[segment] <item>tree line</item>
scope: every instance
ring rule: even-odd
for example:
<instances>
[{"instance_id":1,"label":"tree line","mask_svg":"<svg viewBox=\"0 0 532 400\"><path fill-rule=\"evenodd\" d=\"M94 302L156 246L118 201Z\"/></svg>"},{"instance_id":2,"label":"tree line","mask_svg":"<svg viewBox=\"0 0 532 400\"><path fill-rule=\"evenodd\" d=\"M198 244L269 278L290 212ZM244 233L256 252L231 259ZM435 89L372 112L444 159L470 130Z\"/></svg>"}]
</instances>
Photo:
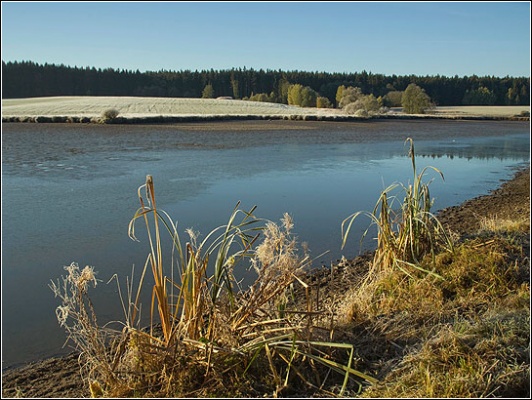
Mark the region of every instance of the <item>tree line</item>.
<instances>
[{"instance_id":1,"label":"tree line","mask_svg":"<svg viewBox=\"0 0 532 400\"><path fill-rule=\"evenodd\" d=\"M195 70L169 71L165 70L144 72L110 68L74 67L27 61L2 62L2 98L18 98L52 96L131 96L200 98L205 97L227 97L259 101L267 101L287 104L301 102L313 102L308 106L339 107L338 91L340 87L358 88L362 94L379 98L383 106L400 106L402 94L412 83L422 88L434 105L443 106L472 105L530 105L530 77L458 76L451 77L441 76L392 75L374 74L370 72L340 73L290 71L237 68L226 70Z\"/></svg>"}]
</instances>

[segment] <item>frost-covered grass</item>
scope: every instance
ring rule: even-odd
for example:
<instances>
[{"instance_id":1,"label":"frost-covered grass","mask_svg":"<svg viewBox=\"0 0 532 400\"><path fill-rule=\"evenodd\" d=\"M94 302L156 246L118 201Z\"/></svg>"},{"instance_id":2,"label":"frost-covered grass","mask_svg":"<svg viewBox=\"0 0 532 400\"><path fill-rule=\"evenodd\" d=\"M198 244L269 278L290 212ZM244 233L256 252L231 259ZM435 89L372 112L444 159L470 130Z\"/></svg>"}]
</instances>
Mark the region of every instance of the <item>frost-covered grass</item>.
<instances>
[{"instance_id":1,"label":"frost-covered grass","mask_svg":"<svg viewBox=\"0 0 532 400\"><path fill-rule=\"evenodd\" d=\"M347 117L346 113L340 109L330 109L306 108L282 104L239 100L223 99L175 98L148 97L86 96L59 96L55 97L8 99L2 99L2 116L7 118L12 117L17 118L26 117L30 118L41 117L76 117L99 118L108 110L117 110L119 117L127 118L164 117L259 116L277 116L285 118L291 116L304 116ZM444 118L469 117L510 117L520 115L524 111L530 111L530 107L526 106L454 106L452 107L437 107L428 114ZM391 108L390 114L402 114L402 108Z\"/></svg>"},{"instance_id":2,"label":"frost-covered grass","mask_svg":"<svg viewBox=\"0 0 532 400\"><path fill-rule=\"evenodd\" d=\"M463 116L476 117L510 117L519 115L524 111L530 112L530 106L439 106L431 110L427 111L426 115L434 115L442 117L459 117ZM393 113L402 113L402 107L395 107L390 110Z\"/></svg>"},{"instance_id":3,"label":"frost-covered grass","mask_svg":"<svg viewBox=\"0 0 532 400\"><path fill-rule=\"evenodd\" d=\"M99 117L106 109L117 109L121 117L169 116L222 115L289 115L296 114L300 115L317 114L320 110L313 108L304 108L279 104L238 100L220 99L174 98L124 97L86 97L69 96L65 97L46 97L38 98L6 99L2 100L2 113L4 117L9 116L74 116Z\"/></svg>"},{"instance_id":4,"label":"frost-covered grass","mask_svg":"<svg viewBox=\"0 0 532 400\"><path fill-rule=\"evenodd\" d=\"M512 116L519 115L523 111L530 111L530 106L451 106L445 107L436 107L435 114L440 114L444 115L448 114L452 115L489 116Z\"/></svg>"}]
</instances>

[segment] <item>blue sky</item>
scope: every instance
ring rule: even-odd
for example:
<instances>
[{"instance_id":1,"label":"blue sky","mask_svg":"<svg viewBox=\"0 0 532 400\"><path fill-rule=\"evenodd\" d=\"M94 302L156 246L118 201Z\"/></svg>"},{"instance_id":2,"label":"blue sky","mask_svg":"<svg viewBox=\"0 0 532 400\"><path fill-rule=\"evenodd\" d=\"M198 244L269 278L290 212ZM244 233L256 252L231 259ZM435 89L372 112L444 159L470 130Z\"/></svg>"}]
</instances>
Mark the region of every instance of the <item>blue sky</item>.
<instances>
[{"instance_id":1,"label":"blue sky","mask_svg":"<svg viewBox=\"0 0 532 400\"><path fill-rule=\"evenodd\" d=\"M503 76L530 76L530 2L525 2L9 2L2 1L2 61L29 61L72 66L151 71L168 71L242 68L336 72L370 72L388 75Z\"/></svg>"}]
</instances>

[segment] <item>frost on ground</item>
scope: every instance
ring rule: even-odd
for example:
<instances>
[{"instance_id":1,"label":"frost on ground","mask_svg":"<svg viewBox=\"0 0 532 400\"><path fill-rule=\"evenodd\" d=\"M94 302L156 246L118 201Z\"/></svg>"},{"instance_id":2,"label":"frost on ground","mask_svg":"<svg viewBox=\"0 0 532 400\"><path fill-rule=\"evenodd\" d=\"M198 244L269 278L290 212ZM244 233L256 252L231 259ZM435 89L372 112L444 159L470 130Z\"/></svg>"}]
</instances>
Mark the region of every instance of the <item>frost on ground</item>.
<instances>
[{"instance_id":1,"label":"frost on ground","mask_svg":"<svg viewBox=\"0 0 532 400\"><path fill-rule=\"evenodd\" d=\"M268 116L313 115L323 116L346 115L341 109L331 109L306 108L275 103L259 102L222 98L216 99L143 97L142 97L65 96L49 97L14 99L2 99L2 117L35 117L39 116L48 117L58 116L69 117L100 117L104 111L111 109L117 110L120 116L126 118L138 118L158 116L168 117L175 116L244 116L248 115L261 116ZM530 111L530 106L455 106L451 107L436 107L430 114L441 117L457 117L466 116L479 117L483 116L492 117L510 117L519 115L524 111ZM401 108L392 108L389 114L402 114Z\"/></svg>"},{"instance_id":2,"label":"frost on ground","mask_svg":"<svg viewBox=\"0 0 532 400\"><path fill-rule=\"evenodd\" d=\"M50 97L2 100L2 110L3 116L77 116L96 117L101 115L106 109L117 109L121 117L139 117L159 115L164 116L227 115L289 115L293 114L306 115L311 114L315 115L323 112L335 114L337 110L324 110L313 108L304 108L282 104L224 99L170 98L124 97L74 97Z\"/></svg>"}]
</instances>

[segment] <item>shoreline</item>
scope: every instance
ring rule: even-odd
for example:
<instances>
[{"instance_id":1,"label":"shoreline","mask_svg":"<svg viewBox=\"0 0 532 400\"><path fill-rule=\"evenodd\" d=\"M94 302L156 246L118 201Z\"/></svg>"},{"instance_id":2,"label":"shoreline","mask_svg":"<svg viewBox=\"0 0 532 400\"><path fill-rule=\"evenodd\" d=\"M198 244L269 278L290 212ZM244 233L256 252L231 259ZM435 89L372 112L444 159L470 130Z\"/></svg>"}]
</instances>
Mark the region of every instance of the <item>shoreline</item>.
<instances>
[{"instance_id":1,"label":"shoreline","mask_svg":"<svg viewBox=\"0 0 532 400\"><path fill-rule=\"evenodd\" d=\"M367 117L361 117L337 114L333 115L308 114L270 115L257 115L253 114L241 115L201 115L162 115L135 117L118 117L111 119L103 120L99 117L59 116L2 116L2 123L52 123L75 124L111 124L115 125L142 124L168 124L198 122L245 121L312 121L335 122L357 122L387 120L443 120L466 121L531 121L529 116L466 115L409 114L383 114Z\"/></svg>"},{"instance_id":2,"label":"shoreline","mask_svg":"<svg viewBox=\"0 0 532 400\"><path fill-rule=\"evenodd\" d=\"M15 397L19 395L26 397L85 397L89 395L88 390L79 373L79 367L76 353L71 353L65 356L54 357L15 367L10 367L2 371L2 396ZM498 188L488 194L473 198L459 205L441 210L437 215L442 223L461 235L466 236L478 228L481 217L497 216L503 218L510 217L516 213L530 215L530 165L517 169L510 179L502 181ZM325 279L330 273L324 275L319 273L320 269L316 268L311 275L314 278ZM528 239L528 244L523 244L523 250L526 254L530 255L530 243ZM354 264L364 256L359 256L349 262Z\"/></svg>"}]
</instances>

